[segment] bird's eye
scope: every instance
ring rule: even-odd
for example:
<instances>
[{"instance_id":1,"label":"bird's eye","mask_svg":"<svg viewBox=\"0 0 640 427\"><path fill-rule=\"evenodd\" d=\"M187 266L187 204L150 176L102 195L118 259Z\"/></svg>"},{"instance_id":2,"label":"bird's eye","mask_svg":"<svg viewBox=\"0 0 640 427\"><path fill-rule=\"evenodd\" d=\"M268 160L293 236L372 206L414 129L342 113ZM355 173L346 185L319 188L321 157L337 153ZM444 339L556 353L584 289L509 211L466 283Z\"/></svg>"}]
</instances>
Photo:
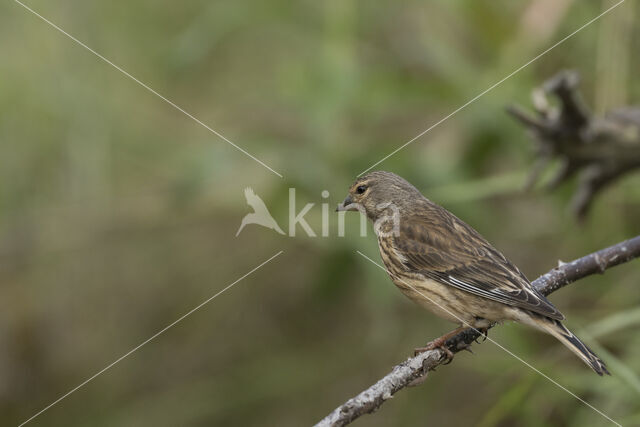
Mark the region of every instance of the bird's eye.
<instances>
[{"instance_id":1,"label":"bird's eye","mask_svg":"<svg viewBox=\"0 0 640 427\"><path fill-rule=\"evenodd\" d=\"M363 185L356 187L356 193L359 194L363 194L366 190L367 187Z\"/></svg>"}]
</instances>

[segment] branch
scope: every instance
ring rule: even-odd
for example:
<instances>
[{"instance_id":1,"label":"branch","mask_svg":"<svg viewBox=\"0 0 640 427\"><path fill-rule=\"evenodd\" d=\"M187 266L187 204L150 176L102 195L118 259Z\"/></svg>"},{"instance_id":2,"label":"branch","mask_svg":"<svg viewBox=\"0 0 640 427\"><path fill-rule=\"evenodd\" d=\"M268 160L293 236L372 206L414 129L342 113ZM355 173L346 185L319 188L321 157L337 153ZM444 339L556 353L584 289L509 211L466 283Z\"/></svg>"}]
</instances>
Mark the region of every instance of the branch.
<instances>
[{"instance_id":1,"label":"branch","mask_svg":"<svg viewBox=\"0 0 640 427\"><path fill-rule=\"evenodd\" d=\"M532 96L536 116L517 106L508 106L507 111L528 130L537 146L538 161L527 183L527 187L531 188L540 175L541 169L553 158L559 159L562 165L547 187L553 189L576 175L579 179L578 188L574 195L572 203L574 213L580 220L585 216L595 196L604 188L627 173L640 168L640 108L631 106L610 111L602 118L593 116L582 100L578 90L579 77L576 72L562 71L534 90ZM559 107L553 106L547 98L550 94L559 100Z\"/></svg>"},{"instance_id":2,"label":"branch","mask_svg":"<svg viewBox=\"0 0 640 427\"><path fill-rule=\"evenodd\" d=\"M319 422L316 426L343 426L350 423L362 415L373 412L400 390L426 377L427 373L447 361L446 353L438 348L417 355L394 367L392 371L373 385L337 408L331 413ZM633 238L585 256L569 263L562 263L557 267L533 281L532 285L545 296L569 284L587 276L597 273L601 274L607 269L629 261L640 256L640 235ZM468 349L473 342L481 336L475 329L466 329L446 342L447 349L455 353L461 350Z\"/></svg>"}]
</instances>

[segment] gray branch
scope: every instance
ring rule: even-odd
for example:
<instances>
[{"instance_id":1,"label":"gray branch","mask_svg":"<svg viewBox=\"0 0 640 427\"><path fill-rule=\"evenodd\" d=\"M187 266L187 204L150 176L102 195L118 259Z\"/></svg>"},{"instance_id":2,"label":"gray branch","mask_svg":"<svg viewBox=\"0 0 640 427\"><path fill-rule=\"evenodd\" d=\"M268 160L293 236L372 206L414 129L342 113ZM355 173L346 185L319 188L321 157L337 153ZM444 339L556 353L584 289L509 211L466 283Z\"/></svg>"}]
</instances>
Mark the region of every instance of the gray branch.
<instances>
[{"instance_id":1,"label":"gray branch","mask_svg":"<svg viewBox=\"0 0 640 427\"><path fill-rule=\"evenodd\" d=\"M394 367L390 373L365 390L341 405L319 422L316 426L343 426L350 423L362 415L373 412L400 390L414 383L425 379L428 372L447 361L446 353L438 348L410 358ZM569 284L587 276L597 273L601 274L607 269L629 261L640 256L640 235L633 238L593 253L568 263L562 263L557 267L533 281L532 285L546 296ZM472 343L480 337L480 333L473 329L467 329L445 342L447 348L454 353L469 348Z\"/></svg>"}]
</instances>

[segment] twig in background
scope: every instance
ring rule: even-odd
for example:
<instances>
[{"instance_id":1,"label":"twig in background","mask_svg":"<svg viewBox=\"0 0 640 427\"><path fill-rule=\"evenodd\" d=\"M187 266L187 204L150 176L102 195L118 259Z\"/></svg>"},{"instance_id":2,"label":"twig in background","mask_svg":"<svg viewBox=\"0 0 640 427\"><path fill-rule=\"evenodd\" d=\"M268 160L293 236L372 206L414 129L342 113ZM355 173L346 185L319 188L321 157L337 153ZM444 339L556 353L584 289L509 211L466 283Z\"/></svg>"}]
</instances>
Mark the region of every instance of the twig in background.
<instances>
[{"instance_id":1,"label":"twig in background","mask_svg":"<svg viewBox=\"0 0 640 427\"><path fill-rule=\"evenodd\" d=\"M532 97L535 115L518 106L509 106L506 110L528 130L537 146L538 159L527 183L527 187L532 187L536 183L543 168L554 158L559 159L561 163L559 170L547 185L548 189L554 189L575 175L579 175L579 183L572 202L572 210L580 220L585 217L596 195L605 187L627 173L640 167L640 107L629 106L611 110L602 118L593 116L582 100L577 89L579 81L578 73L571 71L562 71L533 91ZM547 98L550 94L558 98L560 105L554 108Z\"/></svg>"}]
</instances>

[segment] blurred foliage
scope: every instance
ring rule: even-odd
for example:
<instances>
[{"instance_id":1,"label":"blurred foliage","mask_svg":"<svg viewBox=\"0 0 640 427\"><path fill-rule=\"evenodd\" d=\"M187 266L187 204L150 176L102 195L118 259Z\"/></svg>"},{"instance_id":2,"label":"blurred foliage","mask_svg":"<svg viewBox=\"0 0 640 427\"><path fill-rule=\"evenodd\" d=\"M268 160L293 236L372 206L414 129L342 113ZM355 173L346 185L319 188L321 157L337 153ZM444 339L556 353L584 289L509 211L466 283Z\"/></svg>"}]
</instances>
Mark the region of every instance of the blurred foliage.
<instances>
[{"instance_id":1,"label":"blurred foliage","mask_svg":"<svg viewBox=\"0 0 640 427\"><path fill-rule=\"evenodd\" d=\"M453 1L418 2L284 1L80 2L55 3L29 0L31 7L283 174L278 178L14 3L0 5L0 241L0 425L20 423L278 251L282 255L40 416L33 425L308 425L383 375L416 347L454 327L408 302L382 272L356 255L356 249L378 260L375 237L358 237L359 217L346 216L347 237L337 237L337 217L330 208L330 237L309 238L299 226L295 238L250 225L234 239L241 217L249 212L241 190L253 186L286 231L289 186L297 188L297 209L315 202L306 220L320 233L322 203L338 204L356 175L601 12L614 2L557 0L497 2ZM527 104L530 90L562 67L580 71L586 98L604 112L611 102L640 102L640 86L633 72L640 64L635 2L626 2L378 166L398 173L483 233L532 278L565 261L640 233L640 177L631 175L599 198L588 221L579 227L565 210L570 184L553 194L520 191L532 160L529 140L503 109L509 103ZM584 333L610 363L613 377L598 378L552 338L513 324L494 329L493 338L624 425L640 424L640 346L637 285L640 271L636 261L554 293L551 299L568 317L568 326ZM402 392L375 414L357 422L363 425L420 425L543 426L606 425L604 418L488 342L432 374L424 385ZM612 42L618 55L605 54Z\"/></svg>"}]
</instances>

